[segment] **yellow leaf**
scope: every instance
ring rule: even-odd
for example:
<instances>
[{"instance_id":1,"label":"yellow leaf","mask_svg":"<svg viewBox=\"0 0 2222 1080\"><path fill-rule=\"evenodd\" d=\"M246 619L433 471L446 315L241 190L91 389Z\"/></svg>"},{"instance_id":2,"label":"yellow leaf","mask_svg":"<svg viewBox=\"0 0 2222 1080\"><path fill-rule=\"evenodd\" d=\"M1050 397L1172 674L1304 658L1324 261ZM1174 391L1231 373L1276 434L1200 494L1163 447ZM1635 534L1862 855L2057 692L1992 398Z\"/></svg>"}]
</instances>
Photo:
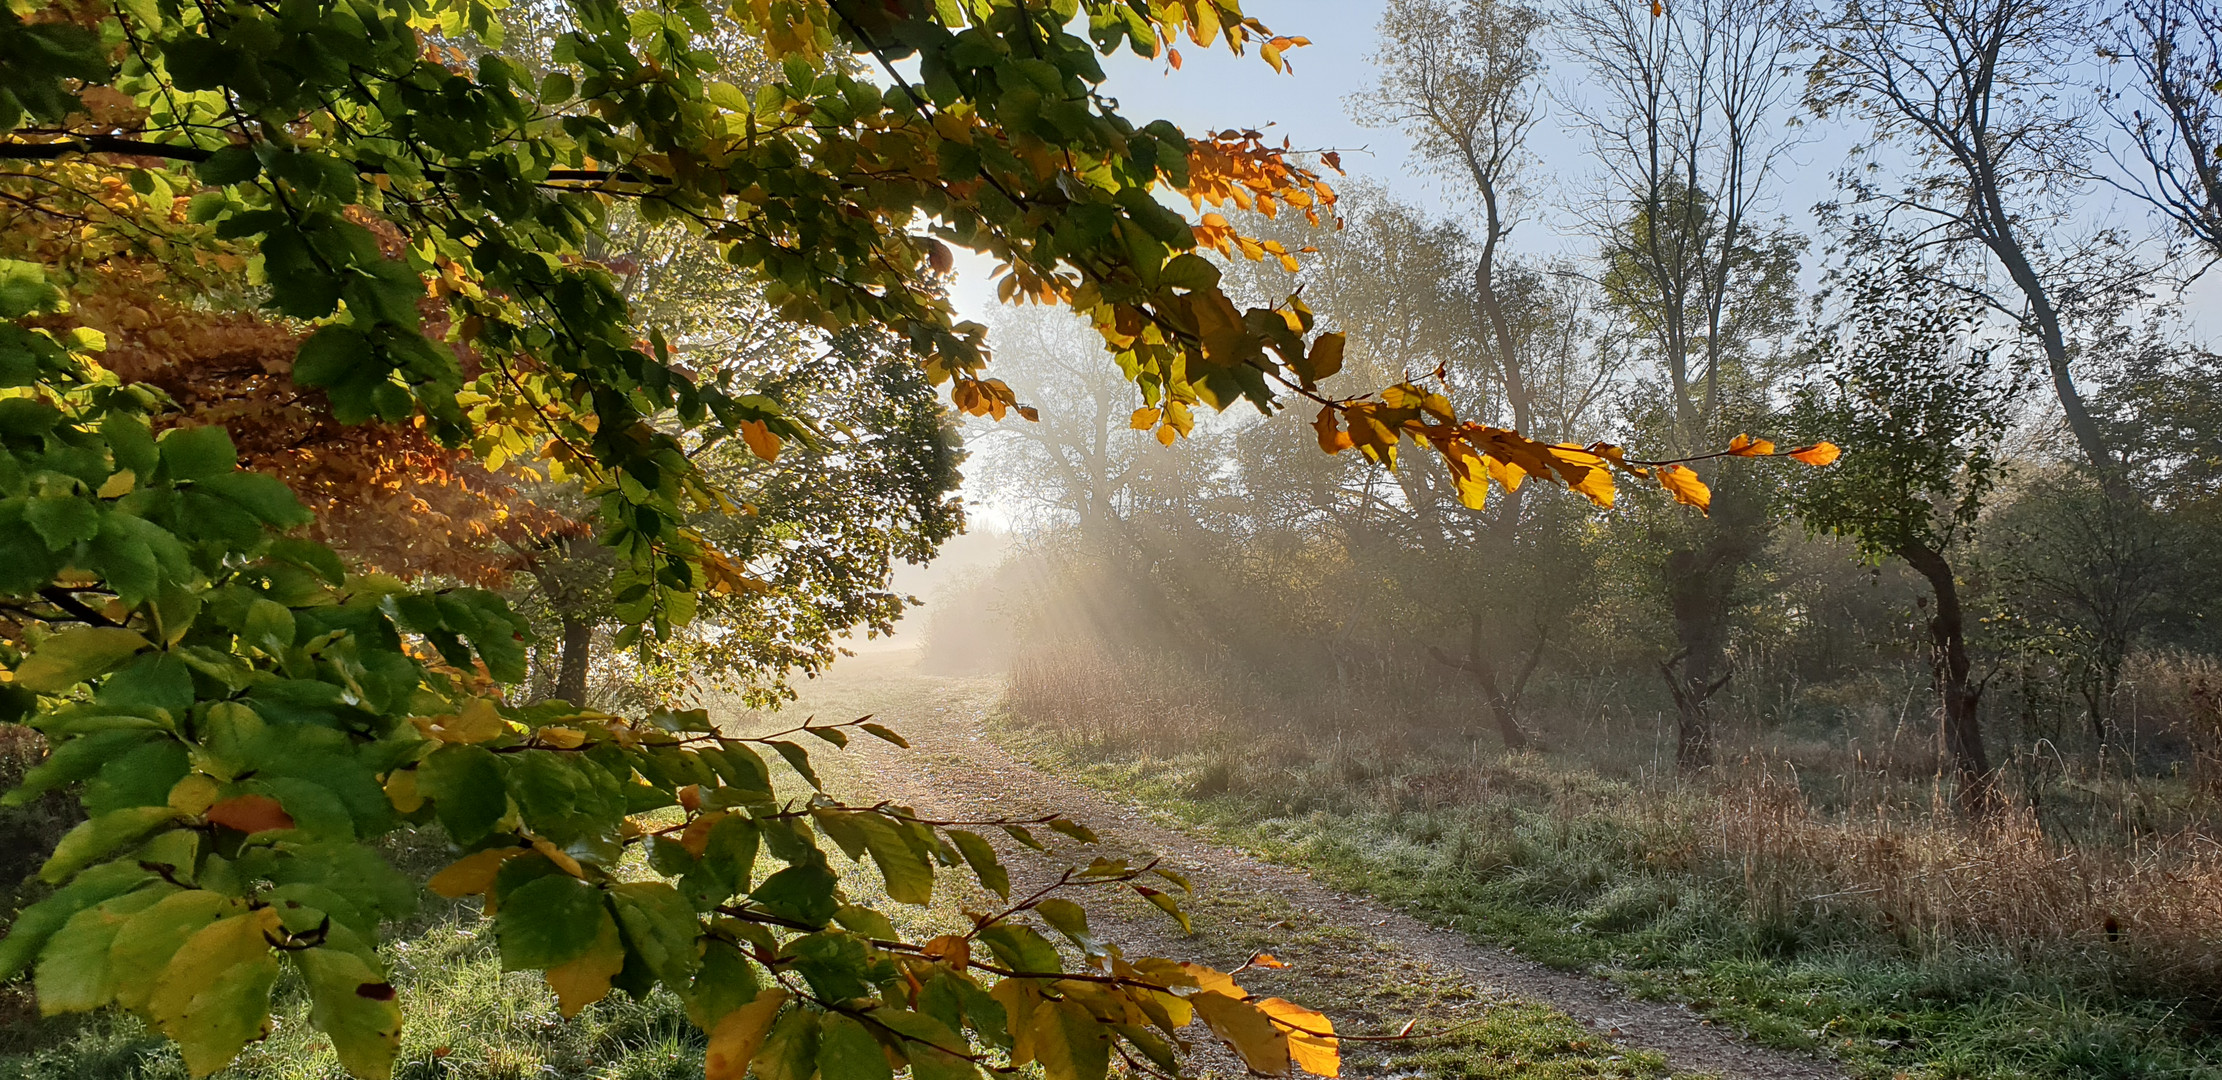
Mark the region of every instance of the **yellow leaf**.
<instances>
[{"instance_id":1,"label":"yellow leaf","mask_svg":"<svg viewBox=\"0 0 2222 1080\"><path fill-rule=\"evenodd\" d=\"M616 922L605 908L600 914L601 924L593 945L580 957L549 969L545 973L546 981L557 996L561 1015L567 1019L574 1017L587 1006L606 997L611 988L611 982L624 967L625 953Z\"/></svg>"},{"instance_id":2,"label":"yellow leaf","mask_svg":"<svg viewBox=\"0 0 2222 1080\"><path fill-rule=\"evenodd\" d=\"M102 498L118 498L132 491L135 486L136 477L134 471L129 469L122 469L113 474L101 485L96 494Z\"/></svg>"},{"instance_id":3,"label":"yellow leaf","mask_svg":"<svg viewBox=\"0 0 2222 1080\"><path fill-rule=\"evenodd\" d=\"M275 909L263 908L213 922L189 937L161 972L146 1008L156 1027L177 1043L191 1074L203 1077L230 1063L242 1047L269 1032L269 994L280 970L266 935L283 932Z\"/></svg>"},{"instance_id":4,"label":"yellow leaf","mask_svg":"<svg viewBox=\"0 0 2222 1080\"><path fill-rule=\"evenodd\" d=\"M423 805L424 799L418 789L416 769L398 769L390 773L384 786L384 790L395 809L402 814L413 813Z\"/></svg>"},{"instance_id":5,"label":"yellow leaf","mask_svg":"<svg viewBox=\"0 0 2222 1080\"><path fill-rule=\"evenodd\" d=\"M574 749L585 744L586 734L574 728L558 726L543 726L535 732L535 739L545 745L561 749Z\"/></svg>"},{"instance_id":6,"label":"yellow leaf","mask_svg":"<svg viewBox=\"0 0 2222 1080\"><path fill-rule=\"evenodd\" d=\"M776 1015L789 998L788 991L773 986L762 991L748 1003L726 1014L711 1031L705 1059L706 1080L741 1080L755 1056L761 1050Z\"/></svg>"},{"instance_id":7,"label":"yellow leaf","mask_svg":"<svg viewBox=\"0 0 2222 1080\"><path fill-rule=\"evenodd\" d=\"M1158 429L1156 435L1157 440L1166 447L1171 447L1178 438L1178 433L1169 425Z\"/></svg>"},{"instance_id":8,"label":"yellow leaf","mask_svg":"<svg viewBox=\"0 0 2222 1080\"><path fill-rule=\"evenodd\" d=\"M1576 465L1569 469L1562 468L1562 475L1566 476L1569 488L1589 499L1593 504L1603 507L1611 507L1615 491L1614 481L1610 471L1603 467L1584 467Z\"/></svg>"},{"instance_id":9,"label":"yellow leaf","mask_svg":"<svg viewBox=\"0 0 2222 1080\"><path fill-rule=\"evenodd\" d=\"M220 794L220 787L214 779L202 773L193 773L178 781L168 794L167 803L172 809L183 815L198 816L215 804Z\"/></svg>"},{"instance_id":10,"label":"yellow leaf","mask_svg":"<svg viewBox=\"0 0 2222 1080\"><path fill-rule=\"evenodd\" d=\"M1277 997L1257 1002L1256 1006L1278 1024L1286 1034L1290 1056L1297 1067L1321 1077L1338 1077L1340 1068L1338 1041L1333 1035L1332 1021L1323 1014Z\"/></svg>"},{"instance_id":11,"label":"yellow leaf","mask_svg":"<svg viewBox=\"0 0 2222 1080\"><path fill-rule=\"evenodd\" d=\"M498 848L478 852L465 856L432 876L426 886L438 895L451 899L485 893L492 889L496 875L502 863L520 851L516 848Z\"/></svg>"},{"instance_id":12,"label":"yellow leaf","mask_svg":"<svg viewBox=\"0 0 2222 1080\"><path fill-rule=\"evenodd\" d=\"M1202 965L1184 962L1180 964L1180 969L1195 981L1200 992L1216 992L1238 1000L1247 997L1247 991L1233 981L1231 976Z\"/></svg>"},{"instance_id":13,"label":"yellow leaf","mask_svg":"<svg viewBox=\"0 0 2222 1080\"><path fill-rule=\"evenodd\" d=\"M1830 465L1840 457L1841 449L1831 442L1823 441L1800 449L1789 452L1788 456L1805 464L1820 467Z\"/></svg>"},{"instance_id":14,"label":"yellow leaf","mask_svg":"<svg viewBox=\"0 0 2222 1080\"><path fill-rule=\"evenodd\" d=\"M508 731L507 723L502 719L491 699L474 699L455 715L412 718L417 727L429 737L452 743L472 744L493 740Z\"/></svg>"},{"instance_id":15,"label":"yellow leaf","mask_svg":"<svg viewBox=\"0 0 2222 1080\"><path fill-rule=\"evenodd\" d=\"M1135 430L1149 430L1157 424L1160 418L1159 410L1152 408L1141 408L1134 411L1130 418L1130 429Z\"/></svg>"},{"instance_id":16,"label":"yellow leaf","mask_svg":"<svg viewBox=\"0 0 2222 1080\"><path fill-rule=\"evenodd\" d=\"M1709 510L1710 491L1693 470L1681 465L1668 465L1658 470L1656 476L1662 487L1674 495L1678 502L1696 507L1702 511Z\"/></svg>"},{"instance_id":17,"label":"yellow leaf","mask_svg":"<svg viewBox=\"0 0 2222 1080\"><path fill-rule=\"evenodd\" d=\"M1251 1071L1268 1076L1287 1076L1291 1067L1289 1039L1259 1007L1215 991L1206 991L1190 997L1190 1001L1209 1028L1237 1052Z\"/></svg>"},{"instance_id":18,"label":"yellow leaf","mask_svg":"<svg viewBox=\"0 0 2222 1080\"><path fill-rule=\"evenodd\" d=\"M573 877L584 878L583 869L576 859L546 839L534 838L532 842L533 849L546 857L560 870Z\"/></svg>"}]
</instances>

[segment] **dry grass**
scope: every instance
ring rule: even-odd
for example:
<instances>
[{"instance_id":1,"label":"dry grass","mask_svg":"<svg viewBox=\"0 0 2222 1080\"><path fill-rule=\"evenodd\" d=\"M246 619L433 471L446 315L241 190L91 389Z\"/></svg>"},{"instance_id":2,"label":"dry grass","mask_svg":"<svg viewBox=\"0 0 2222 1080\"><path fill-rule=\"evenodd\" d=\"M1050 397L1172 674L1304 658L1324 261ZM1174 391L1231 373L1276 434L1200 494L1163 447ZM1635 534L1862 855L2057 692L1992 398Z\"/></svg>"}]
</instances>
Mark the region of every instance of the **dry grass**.
<instances>
[{"instance_id":1,"label":"dry grass","mask_svg":"<svg viewBox=\"0 0 2222 1080\"><path fill-rule=\"evenodd\" d=\"M2197 757L2160 776L2067 757L2048 747L2001 747L2012 808L1978 827L1956 820L1927 724L1893 709L1831 741L1752 734L1753 749L1693 784L1648 765L1659 756L1638 737L1653 725L1624 715L1619 746L1602 742L1597 720L1549 738L1553 752L1507 756L1474 727L1443 724L1444 706L1417 688L1354 684L1285 696L1234 673L1075 646L1036 651L1013 667L1009 702L1012 715L1050 731L1077 756L1099 761L1144 756L1191 761L1185 785L1195 797L1259 796L1278 814L1448 812L1510 803L1547 816L1571 836L1606 820L1634 837L1632 857L1651 870L1692 875L1733 896L1750 921L1855 924L1917 957L1979 952L2100 972L2122 987L2222 997L2222 834L2215 829L2215 778L2222 763L2222 664L2178 657L2142 657L2126 680L2118 713L2148 746L2179 746Z\"/></svg>"}]
</instances>

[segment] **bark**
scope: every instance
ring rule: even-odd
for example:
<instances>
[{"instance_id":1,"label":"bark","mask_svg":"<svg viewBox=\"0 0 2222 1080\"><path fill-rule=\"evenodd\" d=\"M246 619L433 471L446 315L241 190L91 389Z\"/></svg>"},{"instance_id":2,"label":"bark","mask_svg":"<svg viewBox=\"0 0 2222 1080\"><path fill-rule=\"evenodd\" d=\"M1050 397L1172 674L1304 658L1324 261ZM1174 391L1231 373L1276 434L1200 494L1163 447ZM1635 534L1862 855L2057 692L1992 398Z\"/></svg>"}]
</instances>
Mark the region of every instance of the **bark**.
<instances>
[{"instance_id":1,"label":"bark","mask_svg":"<svg viewBox=\"0 0 2222 1080\"><path fill-rule=\"evenodd\" d=\"M1970 685L1971 664L1964 640L1964 617L1952 569L1941 553L1918 542L1901 548L1898 554L1930 583L1936 606L1929 624L1936 676L1943 707L1941 739L1957 775L1957 800L1962 813L1971 818L1987 817L1995 798L1995 777L1983 742L1979 712L1982 687Z\"/></svg>"},{"instance_id":2,"label":"bark","mask_svg":"<svg viewBox=\"0 0 2222 1080\"><path fill-rule=\"evenodd\" d=\"M587 620L573 616L565 616L562 622L560 655L554 697L578 705L584 705L594 626Z\"/></svg>"}]
</instances>

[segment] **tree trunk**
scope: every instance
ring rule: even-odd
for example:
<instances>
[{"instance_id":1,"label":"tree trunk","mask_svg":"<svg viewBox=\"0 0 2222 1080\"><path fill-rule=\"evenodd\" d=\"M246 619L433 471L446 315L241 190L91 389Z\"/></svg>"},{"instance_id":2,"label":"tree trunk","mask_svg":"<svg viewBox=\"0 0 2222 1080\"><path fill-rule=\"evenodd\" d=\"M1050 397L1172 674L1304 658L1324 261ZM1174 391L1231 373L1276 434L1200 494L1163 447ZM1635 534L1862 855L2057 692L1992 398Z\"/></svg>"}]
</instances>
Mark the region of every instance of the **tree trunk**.
<instances>
[{"instance_id":1,"label":"tree trunk","mask_svg":"<svg viewBox=\"0 0 2222 1080\"><path fill-rule=\"evenodd\" d=\"M588 673L594 625L585 619L567 615L562 620L561 649L556 682L553 696L575 705L583 705L586 694Z\"/></svg>"},{"instance_id":2,"label":"tree trunk","mask_svg":"<svg viewBox=\"0 0 2222 1080\"><path fill-rule=\"evenodd\" d=\"M1527 748L1532 740L1519 723L1517 699L1540 660L1544 642L1538 640L1510 694L1503 689L1496 670L1483 647L1482 619L1477 615L1471 618L1468 650L1464 659L1453 658L1438 647L1430 646L1429 653L1438 663L1465 671L1481 688L1495 725L1506 748L1515 751Z\"/></svg>"},{"instance_id":3,"label":"tree trunk","mask_svg":"<svg viewBox=\"0 0 2222 1080\"><path fill-rule=\"evenodd\" d=\"M1936 606L1929 625L1934 653L1934 666L1943 706L1942 741L1957 773L1957 802L1962 813L1970 818L1986 817L1995 800L1995 779L1982 738L1979 711L1982 688L1969 685L1971 664L1964 640L1964 618L1951 566L1941 553L1919 543L1901 548L1899 554L1931 584Z\"/></svg>"},{"instance_id":4,"label":"tree trunk","mask_svg":"<svg viewBox=\"0 0 2222 1080\"><path fill-rule=\"evenodd\" d=\"M1717 474L1713 504L1701 538L1695 545L1670 552L1665 563L1666 586L1677 648L1676 657L1662 665L1677 711L1677 767L1686 774L1702 771L1714 764L1716 737L1709 701L1731 681L1727 651L1736 588L1742 569L1766 543L1769 530L1763 495L1724 472Z\"/></svg>"}]
</instances>

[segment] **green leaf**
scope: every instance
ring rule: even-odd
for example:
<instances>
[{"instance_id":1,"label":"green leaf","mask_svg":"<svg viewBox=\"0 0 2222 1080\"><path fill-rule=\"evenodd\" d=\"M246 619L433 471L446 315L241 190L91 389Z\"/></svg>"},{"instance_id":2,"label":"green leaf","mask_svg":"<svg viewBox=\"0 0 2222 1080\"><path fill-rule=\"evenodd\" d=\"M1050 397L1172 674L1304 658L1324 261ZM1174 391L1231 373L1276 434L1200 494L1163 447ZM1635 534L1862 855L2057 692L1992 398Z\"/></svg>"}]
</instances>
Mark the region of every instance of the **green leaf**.
<instances>
[{"instance_id":1,"label":"green leaf","mask_svg":"<svg viewBox=\"0 0 2222 1080\"><path fill-rule=\"evenodd\" d=\"M691 986L681 995L686 1004L689 1017L699 1028L709 1032L724 1015L754 999L761 987L755 969L735 944L722 939L714 938L706 940L697 972Z\"/></svg>"},{"instance_id":2,"label":"green leaf","mask_svg":"<svg viewBox=\"0 0 2222 1080\"><path fill-rule=\"evenodd\" d=\"M158 444L162 469L172 481L196 481L231 472L237 464L236 451L227 431L219 425L174 428L164 433Z\"/></svg>"},{"instance_id":3,"label":"green leaf","mask_svg":"<svg viewBox=\"0 0 2222 1080\"><path fill-rule=\"evenodd\" d=\"M1159 280L1163 285L1193 291L1210 289L1218 285L1222 275L1219 269L1208 260L1192 252L1187 252L1176 256L1167 262L1159 273Z\"/></svg>"},{"instance_id":4,"label":"green leaf","mask_svg":"<svg viewBox=\"0 0 2222 1080\"><path fill-rule=\"evenodd\" d=\"M252 145L238 144L222 148L195 166L195 174L202 183L215 187L234 185L252 180L261 170Z\"/></svg>"},{"instance_id":5,"label":"green leaf","mask_svg":"<svg viewBox=\"0 0 2222 1080\"><path fill-rule=\"evenodd\" d=\"M34 988L42 1015L50 1016L65 1012L94 1010L107 1004L115 997L114 970L110 963L110 953L118 932L129 918L178 890L166 885L158 888L139 889L78 913L51 938L37 965Z\"/></svg>"},{"instance_id":6,"label":"green leaf","mask_svg":"<svg viewBox=\"0 0 2222 1080\"><path fill-rule=\"evenodd\" d=\"M971 1050L941 1016L892 1008L882 1008L872 1011L872 1019L906 1037L899 1048L911 1064L911 1080L980 1080L980 1071L974 1063L957 1055ZM950 978L945 973L936 978Z\"/></svg>"},{"instance_id":7,"label":"green leaf","mask_svg":"<svg viewBox=\"0 0 2222 1080\"><path fill-rule=\"evenodd\" d=\"M1093 844L1098 842L1098 836L1085 826L1068 818L1058 817L1049 822L1050 828L1084 844Z\"/></svg>"},{"instance_id":8,"label":"green leaf","mask_svg":"<svg viewBox=\"0 0 2222 1080\"><path fill-rule=\"evenodd\" d=\"M774 1026L763 1047L754 1058L753 1071L759 1080L811 1080L818 1070L819 1030L820 1019L824 1014L805 1009L790 1009Z\"/></svg>"},{"instance_id":9,"label":"green leaf","mask_svg":"<svg viewBox=\"0 0 2222 1080\"><path fill-rule=\"evenodd\" d=\"M915 850L893 822L878 813L857 814L857 823L864 831L868 850L882 873L889 896L897 902L922 906L930 903L934 877L932 868L924 856Z\"/></svg>"},{"instance_id":10,"label":"green leaf","mask_svg":"<svg viewBox=\"0 0 2222 1080\"><path fill-rule=\"evenodd\" d=\"M79 912L154 880L153 875L142 867L127 863L113 863L88 870L50 896L28 907L15 917L7 935L0 939L0 978L11 978L32 964L47 942Z\"/></svg>"},{"instance_id":11,"label":"green leaf","mask_svg":"<svg viewBox=\"0 0 2222 1080\"><path fill-rule=\"evenodd\" d=\"M832 918L839 906L836 896L838 882L832 873L820 865L802 864L789 867L771 875L749 896L773 915L814 926L823 926Z\"/></svg>"},{"instance_id":12,"label":"green leaf","mask_svg":"<svg viewBox=\"0 0 2222 1080\"><path fill-rule=\"evenodd\" d=\"M877 1039L858 1021L842 1014L827 1014L823 1021L817 1057L818 1068L822 1080L892 1080L893 1071Z\"/></svg>"},{"instance_id":13,"label":"green leaf","mask_svg":"<svg viewBox=\"0 0 2222 1080\"><path fill-rule=\"evenodd\" d=\"M665 985L676 991L688 987L699 963L697 944L703 930L693 908L673 886L662 882L634 882L619 885L610 890L619 923L630 946Z\"/></svg>"},{"instance_id":14,"label":"green leaf","mask_svg":"<svg viewBox=\"0 0 2222 1080\"><path fill-rule=\"evenodd\" d=\"M1007 967L1017 971L1032 973L1054 973L1062 970L1062 963L1054 945L1031 928L1007 923L1000 923L978 931L978 939L987 945Z\"/></svg>"},{"instance_id":15,"label":"green leaf","mask_svg":"<svg viewBox=\"0 0 2222 1080\"><path fill-rule=\"evenodd\" d=\"M118 667L123 661L149 645L145 638L131 630L119 627L77 626L64 631L42 642L34 653L17 668L14 682L23 688L42 693L57 694Z\"/></svg>"},{"instance_id":16,"label":"green leaf","mask_svg":"<svg viewBox=\"0 0 2222 1080\"><path fill-rule=\"evenodd\" d=\"M1064 898L1053 897L1042 900L1034 909L1046 922L1084 949L1093 952L1100 948L1090 933L1086 913L1078 904Z\"/></svg>"},{"instance_id":17,"label":"green leaf","mask_svg":"<svg viewBox=\"0 0 2222 1080\"><path fill-rule=\"evenodd\" d=\"M890 920L882 913L874 909L854 904L844 904L836 911L835 920L843 927L855 933L881 941L900 940L901 936Z\"/></svg>"},{"instance_id":18,"label":"green leaf","mask_svg":"<svg viewBox=\"0 0 2222 1080\"><path fill-rule=\"evenodd\" d=\"M983 886L1007 901L1011 888L1008 870L1002 865L992 846L979 834L964 830L950 829L947 833Z\"/></svg>"},{"instance_id":19,"label":"green leaf","mask_svg":"<svg viewBox=\"0 0 2222 1080\"><path fill-rule=\"evenodd\" d=\"M330 1037L340 1063L356 1080L388 1080L400 1047L402 1016L394 987L360 955L339 949L319 947L291 953L301 972L311 1000L310 1023Z\"/></svg>"},{"instance_id":20,"label":"green leaf","mask_svg":"<svg viewBox=\"0 0 2222 1080\"><path fill-rule=\"evenodd\" d=\"M816 789L823 790L823 786L810 763L807 751L802 747L789 741L775 740L770 744L806 782Z\"/></svg>"},{"instance_id":21,"label":"green leaf","mask_svg":"<svg viewBox=\"0 0 2222 1080\"><path fill-rule=\"evenodd\" d=\"M419 792L432 801L436 815L451 838L458 844L470 845L485 837L508 812L509 801L500 764L495 754L480 745L450 744L435 750L418 768Z\"/></svg>"},{"instance_id":22,"label":"green leaf","mask_svg":"<svg viewBox=\"0 0 2222 1080\"><path fill-rule=\"evenodd\" d=\"M24 519L42 539L50 551L60 552L97 535L100 527L100 511L94 504L84 499L66 495L31 498L24 508Z\"/></svg>"},{"instance_id":23,"label":"green leaf","mask_svg":"<svg viewBox=\"0 0 2222 1080\"><path fill-rule=\"evenodd\" d=\"M494 923L504 970L544 970L577 958L593 946L604 912L603 892L583 881L560 873L534 879L502 897Z\"/></svg>"},{"instance_id":24,"label":"green leaf","mask_svg":"<svg viewBox=\"0 0 2222 1080\"><path fill-rule=\"evenodd\" d=\"M196 482L199 490L219 495L243 507L267 525L284 528L308 524L315 516L300 503L290 488L279 478L256 472L237 471L208 476Z\"/></svg>"},{"instance_id":25,"label":"green leaf","mask_svg":"<svg viewBox=\"0 0 2222 1080\"><path fill-rule=\"evenodd\" d=\"M241 635L247 644L273 657L280 657L294 644L296 629L293 612L284 605L258 597L250 602Z\"/></svg>"},{"instance_id":26,"label":"green leaf","mask_svg":"<svg viewBox=\"0 0 2222 1080\"><path fill-rule=\"evenodd\" d=\"M81 823L62 838L40 870L41 880L59 884L90 863L138 841L178 820L177 812L166 806L140 806L115 810Z\"/></svg>"},{"instance_id":27,"label":"green leaf","mask_svg":"<svg viewBox=\"0 0 2222 1080\"><path fill-rule=\"evenodd\" d=\"M160 462L152 429L144 417L127 412L113 411L102 417L99 430L106 441L118 468L131 470L142 479L152 476Z\"/></svg>"}]
</instances>

